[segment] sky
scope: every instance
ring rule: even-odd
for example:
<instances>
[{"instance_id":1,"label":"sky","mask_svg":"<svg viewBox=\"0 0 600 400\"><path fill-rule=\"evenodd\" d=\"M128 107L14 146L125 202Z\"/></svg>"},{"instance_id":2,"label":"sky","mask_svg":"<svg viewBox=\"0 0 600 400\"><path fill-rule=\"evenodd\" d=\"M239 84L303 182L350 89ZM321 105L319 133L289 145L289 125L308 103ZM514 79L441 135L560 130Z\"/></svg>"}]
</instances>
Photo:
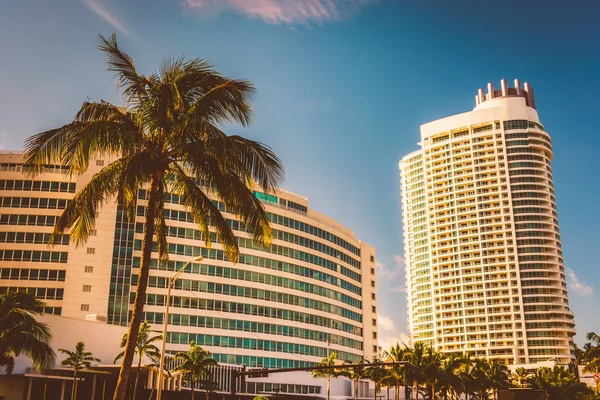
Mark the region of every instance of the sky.
<instances>
[{"instance_id":1,"label":"sky","mask_svg":"<svg viewBox=\"0 0 600 400\"><path fill-rule=\"evenodd\" d=\"M208 59L225 75L252 80L258 91L251 128L227 127L228 133L241 134L272 146L287 167L284 188L308 198L310 207L341 222L377 250L379 333L382 346L407 339L407 333L398 159L417 148L420 124L473 109L476 91L492 81L498 88L500 79L528 81L534 86L539 117L554 141L553 170L570 300L578 330L576 342L583 344L585 333L600 330L595 304L600 300L599 247L600 141L597 124L600 102L599 1L537 1L313 0L0 0L0 149L20 149L26 136L67 123L85 99L103 99L120 105L121 99L101 53L94 48L98 34L117 32L120 45L133 57L140 72L149 74L168 56L183 54Z\"/></svg>"}]
</instances>

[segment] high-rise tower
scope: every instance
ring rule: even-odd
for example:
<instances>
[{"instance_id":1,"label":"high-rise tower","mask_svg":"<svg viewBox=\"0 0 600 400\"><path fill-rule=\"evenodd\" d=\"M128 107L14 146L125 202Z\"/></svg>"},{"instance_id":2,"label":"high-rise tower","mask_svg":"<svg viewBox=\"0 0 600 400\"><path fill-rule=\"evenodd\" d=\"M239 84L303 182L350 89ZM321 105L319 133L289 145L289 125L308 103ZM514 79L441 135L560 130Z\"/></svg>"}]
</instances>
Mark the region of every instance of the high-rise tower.
<instances>
[{"instance_id":1,"label":"high-rise tower","mask_svg":"<svg viewBox=\"0 0 600 400\"><path fill-rule=\"evenodd\" d=\"M567 364L572 358L574 328L573 315L569 308L551 168L552 150L550 137L538 119L532 87L526 82L523 88L517 78L513 89L502 79L500 91L489 84L487 93L479 89L474 110L421 125L421 149L407 155L400 161L409 327L413 341L424 341L445 352L466 352L472 355L499 359L508 364L528 364L551 360Z\"/></svg>"}]
</instances>

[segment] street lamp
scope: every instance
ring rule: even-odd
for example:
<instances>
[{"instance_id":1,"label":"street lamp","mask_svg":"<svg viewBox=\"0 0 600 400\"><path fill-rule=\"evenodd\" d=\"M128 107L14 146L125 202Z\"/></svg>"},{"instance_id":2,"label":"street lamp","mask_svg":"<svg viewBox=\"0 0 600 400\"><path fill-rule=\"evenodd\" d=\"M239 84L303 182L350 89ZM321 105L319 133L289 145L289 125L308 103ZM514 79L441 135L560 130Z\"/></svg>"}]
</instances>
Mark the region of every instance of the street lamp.
<instances>
[{"instance_id":1,"label":"street lamp","mask_svg":"<svg viewBox=\"0 0 600 400\"><path fill-rule=\"evenodd\" d=\"M167 332L169 313L171 290L174 283L177 279L184 271L187 266L191 263L195 261L203 261L203 256L199 256L191 259L182 266L173 276L169 278L168 283L168 287L166 301L166 310L165 314L163 334L162 339L162 344L159 367L159 378L157 388L157 396L156 400L161 400L162 396L163 380L163 374L165 353Z\"/></svg>"}]
</instances>

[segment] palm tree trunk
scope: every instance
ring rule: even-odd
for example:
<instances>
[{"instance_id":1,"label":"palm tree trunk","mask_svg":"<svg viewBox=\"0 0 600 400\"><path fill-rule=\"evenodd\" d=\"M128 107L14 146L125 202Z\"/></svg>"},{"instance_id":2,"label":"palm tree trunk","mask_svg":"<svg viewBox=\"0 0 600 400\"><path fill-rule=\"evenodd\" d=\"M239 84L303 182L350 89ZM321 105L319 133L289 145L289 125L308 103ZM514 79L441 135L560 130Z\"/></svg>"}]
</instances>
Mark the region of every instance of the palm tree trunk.
<instances>
[{"instance_id":1,"label":"palm tree trunk","mask_svg":"<svg viewBox=\"0 0 600 400\"><path fill-rule=\"evenodd\" d=\"M357 378L354 383L355 388L354 397L355 400L358 400L358 393L359 385L359 381Z\"/></svg>"},{"instance_id":2,"label":"palm tree trunk","mask_svg":"<svg viewBox=\"0 0 600 400\"><path fill-rule=\"evenodd\" d=\"M76 400L77 384L77 371L78 370L74 369L74 378L72 388L72 392L71 396L72 400Z\"/></svg>"},{"instance_id":3,"label":"palm tree trunk","mask_svg":"<svg viewBox=\"0 0 600 400\"><path fill-rule=\"evenodd\" d=\"M192 400L194 400L195 396L194 388L194 384L192 381L191 388L191 394Z\"/></svg>"},{"instance_id":4,"label":"palm tree trunk","mask_svg":"<svg viewBox=\"0 0 600 400\"><path fill-rule=\"evenodd\" d=\"M400 392L400 388L401 387L397 386L395 388L395 398L396 400L400 400L399 398Z\"/></svg>"},{"instance_id":5,"label":"palm tree trunk","mask_svg":"<svg viewBox=\"0 0 600 400\"><path fill-rule=\"evenodd\" d=\"M140 353L139 358L138 365L136 373L134 386L133 395L133 400L136 400L138 384L139 375L141 368L141 359L142 355Z\"/></svg>"},{"instance_id":6,"label":"palm tree trunk","mask_svg":"<svg viewBox=\"0 0 600 400\"><path fill-rule=\"evenodd\" d=\"M154 230L155 210L156 202L163 200L158 198L158 185L164 174L158 171L153 177L150 186L147 208L145 230L142 248L142 255L132 319L130 323L129 332L119 376L115 390L113 400L125 400L129 377L133 360L139 328L142 319L143 309L144 308L151 256Z\"/></svg>"},{"instance_id":7,"label":"palm tree trunk","mask_svg":"<svg viewBox=\"0 0 600 400\"><path fill-rule=\"evenodd\" d=\"M329 376L328 375L327 382L327 400L330 400L330 381L331 377Z\"/></svg>"},{"instance_id":8,"label":"palm tree trunk","mask_svg":"<svg viewBox=\"0 0 600 400\"><path fill-rule=\"evenodd\" d=\"M414 392L413 396L414 400L418 400L418 382L415 380L413 383L413 388Z\"/></svg>"}]
</instances>

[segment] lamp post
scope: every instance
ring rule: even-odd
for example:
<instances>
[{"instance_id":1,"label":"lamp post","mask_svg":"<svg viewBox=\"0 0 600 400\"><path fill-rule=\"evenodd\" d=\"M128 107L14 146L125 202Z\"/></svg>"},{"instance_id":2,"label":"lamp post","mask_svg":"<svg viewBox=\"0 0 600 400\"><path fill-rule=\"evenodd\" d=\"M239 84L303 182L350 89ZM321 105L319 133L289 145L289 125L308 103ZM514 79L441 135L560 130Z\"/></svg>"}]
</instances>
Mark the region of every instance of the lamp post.
<instances>
[{"instance_id":1,"label":"lamp post","mask_svg":"<svg viewBox=\"0 0 600 400\"><path fill-rule=\"evenodd\" d=\"M191 259L182 266L173 276L169 278L168 283L168 287L166 301L166 307L163 332L161 353L160 357L159 370L158 372L159 376L157 388L157 395L156 400L161 400L162 396L163 382L163 374L165 353L167 332L169 313L171 290L174 283L181 274L189 264L195 261L203 261L203 256L199 256Z\"/></svg>"}]
</instances>

